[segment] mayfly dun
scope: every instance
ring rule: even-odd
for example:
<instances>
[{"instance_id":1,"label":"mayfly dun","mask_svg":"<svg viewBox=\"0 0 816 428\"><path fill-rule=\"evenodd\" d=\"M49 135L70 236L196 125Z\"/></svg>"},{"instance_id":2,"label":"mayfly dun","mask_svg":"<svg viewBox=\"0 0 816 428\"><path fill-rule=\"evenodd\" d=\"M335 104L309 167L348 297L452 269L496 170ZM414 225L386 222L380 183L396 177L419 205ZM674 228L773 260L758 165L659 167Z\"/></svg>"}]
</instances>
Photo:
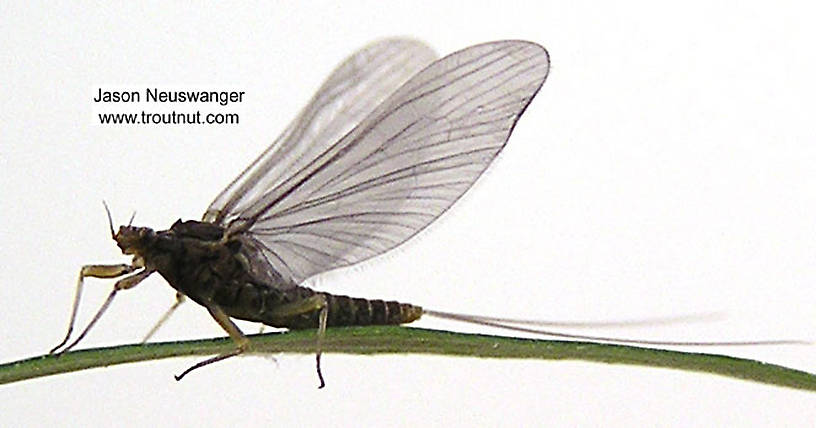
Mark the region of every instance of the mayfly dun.
<instances>
[{"instance_id":1,"label":"mayfly dun","mask_svg":"<svg viewBox=\"0 0 816 428\"><path fill-rule=\"evenodd\" d=\"M545 48L527 41L500 41L472 46L437 60L434 51L419 41L389 38L362 48L336 68L309 103L279 137L210 204L201 221L178 221L165 231L127 225L115 231L110 221L111 235L124 254L134 256L130 264L84 266L80 272L68 333L52 353L66 344L72 333L84 277L119 278L112 292L86 328L63 352L74 347L97 321L119 291L134 287L157 272L178 292L170 313L187 297L203 306L236 343L235 350L203 361L184 371L177 380L196 368L246 352L251 343L230 318L253 321L280 328L298 329L317 328L321 337L326 327L410 323L424 314L419 306L389 301L363 299L320 292L298 285L313 275L366 260L404 243L447 210L477 179L505 145L519 117L537 93L548 74L549 59ZM319 345L316 365L320 374Z\"/></svg>"},{"instance_id":2,"label":"mayfly dun","mask_svg":"<svg viewBox=\"0 0 816 428\"><path fill-rule=\"evenodd\" d=\"M127 225L115 230L108 211L111 235L123 253L133 257L131 264L83 266L80 272L67 335L52 353L63 347L71 337L85 277L119 278L110 294L84 330L62 352L73 348L99 319L119 291L134 287L155 272L161 275L177 292L177 301L150 332L148 338L187 297L203 306L236 343L235 350L198 362L175 378L179 379L197 368L246 352L251 343L231 319L252 321L279 328L318 329L317 370L321 387L325 384L320 369L320 339L328 327L411 323L424 314L494 325L495 319L429 311L412 304L349 297L315 291L301 285L307 278L330 270L359 263L400 245L434 221L471 187L505 145L518 120L545 81L549 68L548 51L535 43L513 40L492 42L469 47L439 59L429 47L415 40L387 39L362 48L338 66L299 115L265 151L214 199L200 221L176 221L167 231Z\"/></svg>"}]
</instances>

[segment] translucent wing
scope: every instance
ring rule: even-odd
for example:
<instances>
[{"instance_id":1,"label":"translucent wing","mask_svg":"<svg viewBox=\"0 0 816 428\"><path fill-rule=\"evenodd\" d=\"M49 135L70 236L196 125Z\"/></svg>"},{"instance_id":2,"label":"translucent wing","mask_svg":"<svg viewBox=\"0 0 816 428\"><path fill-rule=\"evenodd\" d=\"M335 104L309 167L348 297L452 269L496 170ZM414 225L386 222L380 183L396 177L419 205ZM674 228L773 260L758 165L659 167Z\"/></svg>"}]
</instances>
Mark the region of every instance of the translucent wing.
<instances>
[{"instance_id":1,"label":"translucent wing","mask_svg":"<svg viewBox=\"0 0 816 428\"><path fill-rule=\"evenodd\" d=\"M270 147L266 150L223 191L217 197L208 208L204 216L204 221L225 225L234 217L267 192L280 185L294 172L302 169L354 127L386 98L412 76L435 60L437 56L431 48L419 41L407 39L386 39L369 45L354 53L336 68L308 104Z\"/></svg>"},{"instance_id":2,"label":"translucent wing","mask_svg":"<svg viewBox=\"0 0 816 428\"><path fill-rule=\"evenodd\" d=\"M450 55L432 64L413 77L367 116L360 124L312 160L272 187L256 189L250 205L238 211L228 211L228 234L241 237L263 255L264 261L286 278L298 283L317 273L359 262L391 249L420 231L451 206L475 181L504 146L516 122L545 80L549 64L548 55L541 46L525 41L501 41L471 47Z\"/></svg>"}]
</instances>

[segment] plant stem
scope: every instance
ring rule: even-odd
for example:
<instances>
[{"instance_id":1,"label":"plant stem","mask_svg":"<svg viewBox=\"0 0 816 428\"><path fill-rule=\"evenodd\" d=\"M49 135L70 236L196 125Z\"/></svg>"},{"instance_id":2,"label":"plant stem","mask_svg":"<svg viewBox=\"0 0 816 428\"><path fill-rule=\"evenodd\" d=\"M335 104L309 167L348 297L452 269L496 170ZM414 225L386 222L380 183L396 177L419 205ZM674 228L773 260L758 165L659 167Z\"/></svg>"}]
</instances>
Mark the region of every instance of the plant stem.
<instances>
[{"instance_id":1,"label":"plant stem","mask_svg":"<svg viewBox=\"0 0 816 428\"><path fill-rule=\"evenodd\" d=\"M573 360L667 368L708 373L773 385L812 391L816 391L816 375L801 371L756 361L719 355L662 350L600 343L539 340L508 337L457 333L452 332L390 326L386 327L353 327L329 329L323 343L324 353L365 354L427 354L489 358L502 358L556 360ZM125 363L175 357L216 354L234 349L234 343L228 338L116 346L75 351L60 356L46 355L0 365L0 385L33 378ZM315 332L307 330L251 336L251 353L314 353L316 344Z\"/></svg>"}]
</instances>

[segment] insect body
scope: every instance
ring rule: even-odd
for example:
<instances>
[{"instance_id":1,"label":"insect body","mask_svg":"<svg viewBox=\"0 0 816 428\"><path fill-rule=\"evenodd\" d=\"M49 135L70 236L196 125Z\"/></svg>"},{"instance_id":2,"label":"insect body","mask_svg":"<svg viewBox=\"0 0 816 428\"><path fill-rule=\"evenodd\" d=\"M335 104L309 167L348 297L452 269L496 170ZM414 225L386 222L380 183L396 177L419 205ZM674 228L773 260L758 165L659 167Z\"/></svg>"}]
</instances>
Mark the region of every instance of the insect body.
<instances>
[{"instance_id":1,"label":"insect body","mask_svg":"<svg viewBox=\"0 0 816 428\"><path fill-rule=\"evenodd\" d=\"M156 270L180 293L207 308L220 308L228 317L264 323L269 326L294 329L317 328L320 310L325 306L328 311L327 326L338 326L407 323L418 319L422 309L412 305L331 295L296 285L283 277L259 279L253 275L247 256L253 256L252 250L245 249L241 239L223 241L224 229L214 224L194 221L178 221L169 230L156 232L148 228L124 226L114 235L123 252L136 254L147 263L147 270Z\"/></svg>"},{"instance_id":2,"label":"insect body","mask_svg":"<svg viewBox=\"0 0 816 428\"><path fill-rule=\"evenodd\" d=\"M393 38L369 45L351 56L336 69L305 108L276 141L214 200L200 221L179 221L166 231L128 225L111 234L123 252L134 256L132 264L86 266L81 270L68 333L56 351L70 338L84 276L111 278L132 274L119 280L105 303L83 332L66 350L74 346L99 318L119 290L131 288L156 271L177 291L178 300L161 322L187 297L204 306L237 344L236 350L202 362L181 373L244 352L250 343L230 318L255 321L279 328L319 328L319 338L327 326L409 323L424 313L419 306L379 300L358 299L319 292L298 285L313 275L366 260L401 244L440 216L470 187L503 148L516 123L545 80L549 64L547 52L538 44L522 41L501 41L472 46L436 61L433 51L420 42Z\"/></svg>"}]
</instances>

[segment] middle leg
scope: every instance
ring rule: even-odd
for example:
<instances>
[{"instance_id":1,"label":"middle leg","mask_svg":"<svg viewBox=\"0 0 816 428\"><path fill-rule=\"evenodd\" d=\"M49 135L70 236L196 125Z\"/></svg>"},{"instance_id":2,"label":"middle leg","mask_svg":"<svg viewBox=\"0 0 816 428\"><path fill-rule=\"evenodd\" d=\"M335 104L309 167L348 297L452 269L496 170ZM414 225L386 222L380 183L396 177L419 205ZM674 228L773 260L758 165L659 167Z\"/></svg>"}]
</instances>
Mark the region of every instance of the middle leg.
<instances>
[{"instance_id":1,"label":"middle leg","mask_svg":"<svg viewBox=\"0 0 816 428\"><path fill-rule=\"evenodd\" d=\"M211 305L207 309L219 325L226 331L236 344L236 349L232 351L220 354L216 356L200 362L190 367L179 375L175 376L175 380L179 381L189 373L194 370L219 361L242 354L249 348L250 341L219 306Z\"/></svg>"}]
</instances>

